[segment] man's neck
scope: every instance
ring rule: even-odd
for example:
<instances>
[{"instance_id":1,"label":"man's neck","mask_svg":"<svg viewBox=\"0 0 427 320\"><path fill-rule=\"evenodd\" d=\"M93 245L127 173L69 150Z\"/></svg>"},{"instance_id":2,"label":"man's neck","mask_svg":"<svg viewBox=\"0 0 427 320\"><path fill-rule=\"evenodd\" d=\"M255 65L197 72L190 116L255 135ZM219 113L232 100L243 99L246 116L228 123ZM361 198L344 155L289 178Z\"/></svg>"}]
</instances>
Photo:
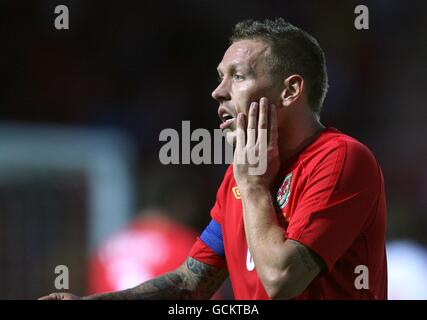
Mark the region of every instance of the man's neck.
<instances>
[{"instance_id":1,"label":"man's neck","mask_svg":"<svg viewBox=\"0 0 427 320\"><path fill-rule=\"evenodd\" d=\"M286 129L279 133L279 152L282 166L289 160L296 155L314 141L315 139L325 128L320 122L318 118L314 114L312 117L308 117L300 119L300 121L289 121L289 124L286 125Z\"/></svg>"}]
</instances>

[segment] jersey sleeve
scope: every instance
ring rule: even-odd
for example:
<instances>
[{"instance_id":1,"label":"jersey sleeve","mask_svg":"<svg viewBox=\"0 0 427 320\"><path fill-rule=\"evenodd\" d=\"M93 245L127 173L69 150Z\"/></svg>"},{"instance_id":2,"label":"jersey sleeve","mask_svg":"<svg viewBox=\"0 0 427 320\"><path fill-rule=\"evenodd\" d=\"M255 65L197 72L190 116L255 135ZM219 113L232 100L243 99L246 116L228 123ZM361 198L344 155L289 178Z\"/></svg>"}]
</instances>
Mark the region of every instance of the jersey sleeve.
<instances>
[{"instance_id":1,"label":"jersey sleeve","mask_svg":"<svg viewBox=\"0 0 427 320\"><path fill-rule=\"evenodd\" d=\"M367 148L358 142L340 142L323 156L308 177L295 211L289 222L286 234L287 238L298 241L316 252L323 260L328 270L332 269L338 259L346 252L353 242L361 233L367 223L375 205L378 201L382 186L382 174L375 158Z\"/></svg>"},{"instance_id":2,"label":"jersey sleeve","mask_svg":"<svg viewBox=\"0 0 427 320\"><path fill-rule=\"evenodd\" d=\"M225 257L219 255L214 251L204 242L198 237L191 250L190 251L189 256L203 263L223 269L227 268L227 265Z\"/></svg>"},{"instance_id":3,"label":"jersey sleeve","mask_svg":"<svg viewBox=\"0 0 427 320\"><path fill-rule=\"evenodd\" d=\"M227 268L226 261L224 251L224 245L222 235L222 229L219 223L212 219L208 226L204 230L193 246L191 250L189 255L195 259L206 264L214 266L221 268Z\"/></svg>"}]
</instances>

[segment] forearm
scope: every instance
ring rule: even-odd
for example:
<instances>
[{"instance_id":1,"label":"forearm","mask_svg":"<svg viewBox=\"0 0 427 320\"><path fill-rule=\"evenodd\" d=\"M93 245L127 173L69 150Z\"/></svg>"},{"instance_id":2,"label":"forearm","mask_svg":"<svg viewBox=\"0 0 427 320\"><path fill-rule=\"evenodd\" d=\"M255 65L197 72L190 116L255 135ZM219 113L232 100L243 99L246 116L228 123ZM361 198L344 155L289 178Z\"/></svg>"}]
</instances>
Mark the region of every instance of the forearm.
<instances>
[{"instance_id":1,"label":"forearm","mask_svg":"<svg viewBox=\"0 0 427 320\"><path fill-rule=\"evenodd\" d=\"M192 292L186 283L185 275L181 273L177 270L160 276L151 280L145 282L133 288L121 291L99 294L84 297L84 299L91 300L133 300L166 299L192 299L194 292Z\"/></svg>"},{"instance_id":2,"label":"forearm","mask_svg":"<svg viewBox=\"0 0 427 320\"><path fill-rule=\"evenodd\" d=\"M273 206L270 191L262 187L251 187L241 189L242 198L245 232L249 248L261 280L265 283L268 282L284 269L285 255L283 254L284 246L286 240L283 233L283 229L280 225L279 221Z\"/></svg>"},{"instance_id":3,"label":"forearm","mask_svg":"<svg viewBox=\"0 0 427 320\"><path fill-rule=\"evenodd\" d=\"M84 299L91 300L109 300L166 299L208 299L214 294L227 276L227 271L216 268L202 263L192 258L188 258L182 266L173 272L167 273L158 277L143 283L133 288L115 292L100 294L84 297Z\"/></svg>"},{"instance_id":4,"label":"forearm","mask_svg":"<svg viewBox=\"0 0 427 320\"><path fill-rule=\"evenodd\" d=\"M305 289L323 268L323 263L320 258L299 242L285 238L284 233L274 209L269 191L263 188L257 187L241 191L243 204L243 208L245 231L249 248L253 258L258 275L266 291L271 298L288 299L295 297Z\"/></svg>"}]
</instances>

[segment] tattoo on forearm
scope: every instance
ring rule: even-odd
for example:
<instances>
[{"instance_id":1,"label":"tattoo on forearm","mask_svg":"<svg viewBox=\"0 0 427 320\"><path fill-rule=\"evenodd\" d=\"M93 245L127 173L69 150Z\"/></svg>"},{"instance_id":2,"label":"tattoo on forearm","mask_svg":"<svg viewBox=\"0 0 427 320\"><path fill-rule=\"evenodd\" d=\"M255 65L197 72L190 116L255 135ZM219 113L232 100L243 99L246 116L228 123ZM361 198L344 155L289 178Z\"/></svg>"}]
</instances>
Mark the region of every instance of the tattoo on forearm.
<instances>
[{"instance_id":1,"label":"tattoo on forearm","mask_svg":"<svg viewBox=\"0 0 427 320\"><path fill-rule=\"evenodd\" d=\"M189 273L187 278L189 279L190 283L190 287L194 288L193 294L194 294L193 298L200 299L206 299L211 297L217 290L224 281L228 275L227 270L214 267L210 266L192 258L188 258L186 261L186 271Z\"/></svg>"},{"instance_id":2,"label":"tattoo on forearm","mask_svg":"<svg viewBox=\"0 0 427 320\"><path fill-rule=\"evenodd\" d=\"M209 266L196 260L192 258L186 260L186 265L189 271L198 276L198 277L203 276L206 271L208 271L209 267Z\"/></svg>"},{"instance_id":3,"label":"tattoo on forearm","mask_svg":"<svg viewBox=\"0 0 427 320\"><path fill-rule=\"evenodd\" d=\"M322 261L313 253L306 247L297 241L292 240L288 240L293 243L297 250L305 267L306 267L308 271L311 271L315 269L320 267L322 265Z\"/></svg>"},{"instance_id":4,"label":"tattoo on forearm","mask_svg":"<svg viewBox=\"0 0 427 320\"><path fill-rule=\"evenodd\" d=\"M227 271L222 269L207 265L194 259L189 257L182 266L175 271L163 275L143 283L137 287L122 291L92 296L87 298L89 299L181 299L208 299L214 294L228 275Z\"/></svg>"}]
</instances>

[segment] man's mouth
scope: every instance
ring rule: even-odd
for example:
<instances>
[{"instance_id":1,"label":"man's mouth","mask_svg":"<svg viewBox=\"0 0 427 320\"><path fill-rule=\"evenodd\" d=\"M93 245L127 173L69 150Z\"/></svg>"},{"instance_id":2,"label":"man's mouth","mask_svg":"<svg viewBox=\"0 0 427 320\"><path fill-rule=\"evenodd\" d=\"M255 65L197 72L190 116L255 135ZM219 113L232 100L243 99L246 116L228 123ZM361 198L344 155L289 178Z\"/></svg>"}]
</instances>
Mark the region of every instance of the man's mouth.
<instances>
[{"instance_id":1,"label":"man's mouth","mask_svg":"<svg viewBox=\"0 0 427 320\"><path fill-rule=\"evenodd\" d=\"M218 111L218 114L222 122L220 125L220 129L227 129L231 127L235 119L235 118L231 112L222 107L220 107Z\"/></svg>"}]
</instances>

